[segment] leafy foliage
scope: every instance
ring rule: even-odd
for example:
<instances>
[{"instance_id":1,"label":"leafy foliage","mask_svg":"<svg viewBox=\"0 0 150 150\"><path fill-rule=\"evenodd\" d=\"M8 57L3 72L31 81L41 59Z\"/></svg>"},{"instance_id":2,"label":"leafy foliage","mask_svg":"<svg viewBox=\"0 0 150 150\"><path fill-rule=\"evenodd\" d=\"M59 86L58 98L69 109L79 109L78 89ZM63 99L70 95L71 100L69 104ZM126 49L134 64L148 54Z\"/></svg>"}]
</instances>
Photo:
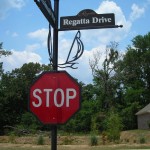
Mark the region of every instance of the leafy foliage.
<instances>
[{"instance_id":1,"label":"leafy foliage","mask_svg":"<svg viewBox=\"0 0 150 150\"><path fill-rule=\"evenodd\" d=\"M105 128L107 129L105 129L109 140L112 141L116 141L120 139L120 133L123 127L121 118L120 117L118 114L112 111L113 112L110 112L106 120L105 121Z\"/></svg>"},{"instance_id":2,"label":"leafy foliage","mask_svg":"<svg viewBox=\"0 0 150 150\"><path fill-rule=\"evenodd\" d=\"M0 125L1 131L3 130L2 128L6 125L12 125L12 126L16 124L23 123L23 119L29 119L31 124L32 124L31 120L30 119L31 116L27 116L26 112L28 111L28 98L29 88L34 79L36 79L37 75L39 75L42 71L47 70L51 67L49 67L45 65L41 65L37 63L36 64L32 63L28 63L30 64L25 64L19 69L12 70L12 72L6 72L6 73L2 75L1 79L0 98L0 111L2 112L0 115ZM28 123L27 121L26 124Z\"/></svg>"},{"instance_id":3,"label":"leafy foliage","mask_svg":"<svg viewBox=\"0 0 150 150\"><path fill-rule=\"evenodd\" d=\"M12 54L12 52L4 50L3 47L3 43L1 41L0 46L0 59L2 55L3 56L7 56Z\"/></svg>"},{"instance_id":4,"label":"leafy foliage","mask_svg":"<svg viewBox=\"0 0 150 150\"><path fill-rule=\"evenodd\" d=\"M84 83L80 82L82 89L82 100L81 102L82 106L80 111L71 119L64 125L59 127L59 129L69 132L82 132L86 133L91 131L95 134L100 132L105 133L107 132L109 139L114 140L119 139L119 132L123 129L133 129L137 128L137 122L135 114L136 112L145 106L150 102L150 41L150 33L143 36L140 35L135 37L132 41L132 45L127 47L126 53L124 55L120 55L118 49L118 43L112 41L106 48L106 53L104 61L102 65L103 66L99 66L100 54L94 55L93 60L90 61L90 65L92 70L93 76L93 84L89 84L85 85ZM4 72L1 61L0 66L0 132L4 132L5 126L16 126L21 128L25 128L31 130L35 130L39 129L43 130L48 129L40 124L32 114L28 113L28 100L29 88L31 84L41 72L46 71L52 68L48 65L42 65L38 63L34 63L24 64L21 68L15 69L10 72ZM3 53L2 43L0 43L0 57L3 55L8 57L9 53Z\"/></svg>"},{"instance_id":5,"label":"leafy foliage","mask_svg":"<svg viewBox=\"0 0 150 150\"><path fill-rule=\"evenodd\" d=\"M95 146L98 145L98 139L96 135L92 135L91 138L90 144L91 146Z\"/></svg>"},{"instance_id":6,"label":"leafy foliage","mask_svg":"<svg viewBox=\"0 0 150 150\"><path fill-rule=\"evenodd\" d=\"M37 145L44 145L44 140L43 136L40 135L38 138Z\"/></svg>"}]
</instances>

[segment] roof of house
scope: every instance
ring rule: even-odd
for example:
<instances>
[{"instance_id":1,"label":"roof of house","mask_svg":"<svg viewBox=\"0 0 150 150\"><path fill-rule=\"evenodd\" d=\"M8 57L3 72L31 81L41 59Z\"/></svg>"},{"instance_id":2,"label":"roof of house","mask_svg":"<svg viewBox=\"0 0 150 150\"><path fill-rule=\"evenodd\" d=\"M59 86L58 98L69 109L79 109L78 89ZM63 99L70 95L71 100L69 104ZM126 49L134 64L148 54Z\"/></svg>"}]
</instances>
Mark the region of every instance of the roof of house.
<instances>
[{"instance_id":1,"label":"roof of house","mask_svg":"<svg viewBox=\"0 0 150 150\"><path fill-rule=\"evenodd\" d=\"M141 115L146 113L150 113L150 103L142 109L135 114L137 115Z\"/></svg>"}]
</instances>

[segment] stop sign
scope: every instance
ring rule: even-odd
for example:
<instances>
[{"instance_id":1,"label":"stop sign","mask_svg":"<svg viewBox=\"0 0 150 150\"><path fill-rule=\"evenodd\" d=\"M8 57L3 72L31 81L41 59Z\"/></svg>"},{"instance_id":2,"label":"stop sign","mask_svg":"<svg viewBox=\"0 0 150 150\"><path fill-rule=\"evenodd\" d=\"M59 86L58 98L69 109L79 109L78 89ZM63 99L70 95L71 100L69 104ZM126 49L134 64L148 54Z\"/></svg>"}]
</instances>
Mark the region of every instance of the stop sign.
<instances>
[{"instance_id":1,"label":"stop sign","mask_svg":"<svg viewBox=\"0 0 150 150\"><path fill-rule=\"evenodd\" d=\"M29 108L32 113L44 124L62 124L64 123L74 115L80 108L80 96L81 92L80 86L67 72L63 71L59 71L55 72L44 72L40 75L39 76L36 81L34 81L30 88L29 103Z\"/></svg>"}]
</instances>

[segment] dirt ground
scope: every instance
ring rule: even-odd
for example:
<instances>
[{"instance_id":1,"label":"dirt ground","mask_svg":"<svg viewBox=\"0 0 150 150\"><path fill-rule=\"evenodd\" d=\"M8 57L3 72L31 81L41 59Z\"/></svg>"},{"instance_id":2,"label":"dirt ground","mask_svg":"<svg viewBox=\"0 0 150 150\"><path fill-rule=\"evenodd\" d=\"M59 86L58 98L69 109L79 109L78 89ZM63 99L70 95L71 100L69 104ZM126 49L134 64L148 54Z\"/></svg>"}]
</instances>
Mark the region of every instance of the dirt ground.
<instances>
[{"instance_id":1,"label":"dirt ground","mask_svg":"<svg viewBox=\"0 0 150 150\"><path fill-rule=\"evenodd\" d=\"M150 131L144 131L134 130L132 131L125 131L121 133L120 140L117 144L115 143L111 143L107 141L106 141L105 145L103 145L102 138L101 136L97 136L98 141L98 145L96 146L90 146L90 140L91 136L89 135L82 136L68 135L64 136L60 135L57 136L58 150L104 150L111 150L126 149L127 146L129 150L130 146L133 150L133 148L139 149L146 148L150 150ZM42 135L33 135L21 136L22 137L12 135L8 136L0 136L0 150L28 150L32 149L41 150L46 150L50 149L51 139L48 135L44 135L40 134ZM41 136L43 137L44 145L38 145L38 142L39 136ZM141 144L141 139L144 142L142 143Z\"/></svg>"},{"instance_id":2,"label":"dirt ground","mask_svg":"<svg viewBox=\"0 0 150 150\"><path fill-rule=\"evenodd\" d=\"M134 130L132 131L124 131L121 133L120 140L118 143L123 144L150 144L150 130L148 131ZM38 143L39 136L41 136L43 137L44 145L49 145L51 142L51 138L47 135L42 135L38 134L40 135L34 135L20 136L9 135L11 136L0 136L0 143L6 143L23 144L33 144L37 145ZM73 135L69 134L71 135L62 136L58 135L57 137L58 145L90 145L90 141L91 137L90 135L81 136L77 136ZM97 136L98 141L98 145L103 145L102 138L101 136ZM105 144L110 144L107 140Z\"/></svg>"},{"instance_id":3,"label":"dirt ground","mask_svg":"<svg viewBox=\"0 0 150 150\"><path fill-rule=\"evenodd\" d=\"M38 143L39 135L35 136L21 136L21 137L10 135L12 136L0 136L0 143L6 143L21 144L33 144L37 145ZM59 145L79 145L77 144L84 145L89 145L90 143L90 136L70 136L72 135L64 136L59 136L58 134L57 139L58 146ZM47 136L43 136L44 144L45 145L49 145L51 142L51 138Z\"/></svg>"},{"instance_id":4,"label":"dirt ground","mask_svg":"<svg viewBox=\"0 0 150 150\"><path fill-rule=\"evenodd\" d=\"M132 145L128 145L128 146L124 144L114 144L112 145L104 145L106 146L102 145L97 146L83 145L58 145L57 148L59 150L132 150L130 149L135 150L143 150L145 149L150 150L150 144L148 145L149 144L143 145L141 146L136 144ZM16 144L6 143L8 144L4 143L0 143L0 150L50 150L51 146L49 145L41 145L25 144Z\"/></svg>"}]
</instances>

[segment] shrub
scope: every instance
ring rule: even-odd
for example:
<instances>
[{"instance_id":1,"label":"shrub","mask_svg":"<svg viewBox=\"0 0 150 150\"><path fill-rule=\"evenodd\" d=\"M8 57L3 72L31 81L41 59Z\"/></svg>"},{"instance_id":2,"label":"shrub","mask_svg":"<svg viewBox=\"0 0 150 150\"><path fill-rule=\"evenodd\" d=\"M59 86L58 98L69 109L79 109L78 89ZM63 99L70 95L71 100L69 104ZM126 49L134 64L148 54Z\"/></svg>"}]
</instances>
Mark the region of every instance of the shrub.
<instances>
[{"instance_id":1,"label":"shrub","mask_svg":"<svg viewBox=\"0 0 150 150\"><path fill-rule=\"evenodd\" d=\"M40 135L38 138L37 144L40 145L44 145L44 140L43 136Z\"/></svg>"},{"instance_id":2,"label":"shrub","mask_svg":"<svg viewBox=\"0 0 150 150\"><path fill-rule=\"evenodd\" d=\"M140 140L140 144L142 144L146 143L146 141L144 137L141 137Z\"/></svg>"},{"instance_id":3,"label":"shrub","mask_svg":"<svg viewBox=\"0 0 150 150\"><path fill-rule=\"evenodd\" d=\"M107 134L104 132L102 132L102 141L103 145L105 145L107 141Z\"/></svg>"},{"instance_id":4,"label":"shrub","mask_svg":"<svg viewBox=\"0 0 150 150\"><path fill-rule=\"evenodd\" d=\"M90 145L93 146L99 145L98 144L98 140L97 136L93 135L91 137L91 141Z\"/></svg>"},{"instance_id":5,"label":"shrub","mask_svg":"<svg viewBox=\"0 0 150 150\"><path fill-rule=\"evenodd\" d=\"M69 145L72 144L73 140L73 139L68 136L66 136L63 141L64 146L65 145Z\"/></svg>"},{"instance_id":6,"label":"shrub","mask_svg":"<svg viewBox=\"0 0 150 150\"><path fill-rule=\"evenodd\" d=\"M122 121L118 114L113 112L111 112L108 116L106 120L105 119L106 130L107 136L110 141L116 141L120 139L120 133L122 129L123 125L122 126Z\"/></svg>"},{"instance_id":7,"label":"shrub","mask_svg":"<svg viewBox=\"0 0 150 150\"><path fill-rule=\"evenodd\" d=\"M28 112L25 112L22 116L21 121L21 125L19 125L23 127L22 128L29 130L31 131L29 132L35 132L38 128L40 125L39 121L34 117L36 116L32 116L34 115Z\"/></svg>"},{"instance_id":8,"label":"shrub","mask_svg":"<svg viewBox=\"0 0 150 150\"><path fill-rule=\"evenodd\" d=\"M133 143L136 143L138 141L134 140Z\"/></svg>"},{"instance_id":9,"label":"shrub","mask_svg":"<svg viewBox=\"0 0 150 150\"><path fill-rule=\"evenodd\" d=\"M125 142L128 143L131 141L129 139L125 139Z\"/></svg>"},{"instance_id":10,"label":"shrub","mask_svg":"<svg viewBox=\"0 0 150 150\"><path fill-rule=\"evenodd\" d=\"M11 133L9 136L9 142L12 143L16 143L16 139L15 141L16 137L15 134Z\"/></svg>"},{"instance_id":11,"label":"shrub","mask_svg":"<svg viewBox=\"0 0 150 150\"><path fill-rule=\"evenodd\" d=\"M103 112L99 112L99 113L93 115L95 116L92 116L91 123L91 130L94 134L98 134L98 133L103 131L104 129L104 121L106 116L105 115Z\"/></svg>"}]
</instances>

